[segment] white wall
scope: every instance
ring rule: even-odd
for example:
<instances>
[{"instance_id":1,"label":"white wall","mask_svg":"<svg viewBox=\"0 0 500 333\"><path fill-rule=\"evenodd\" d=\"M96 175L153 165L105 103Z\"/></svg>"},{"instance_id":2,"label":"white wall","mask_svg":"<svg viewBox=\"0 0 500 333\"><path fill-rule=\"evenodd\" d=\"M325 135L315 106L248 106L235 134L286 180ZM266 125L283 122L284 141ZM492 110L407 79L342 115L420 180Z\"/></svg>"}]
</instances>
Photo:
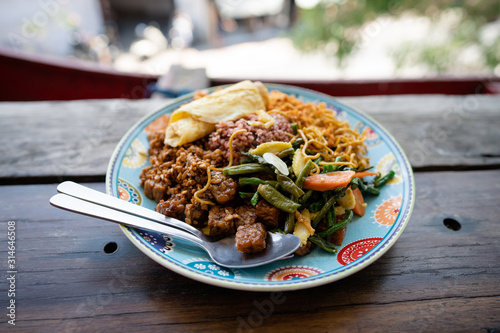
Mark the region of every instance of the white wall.
<instances>
[{"instance_id":1,"label":"white wall","mask_svg":"<svg viewBox=\"0 0 500 333\"><path fill-rule=\"evenodd\" d=\"M78 36L85 38L104 32L103 21L99 0L0 0L0 46L33 52L63 56L71 53L74 30L78 31Z\"/></svg>"}]
</instances>

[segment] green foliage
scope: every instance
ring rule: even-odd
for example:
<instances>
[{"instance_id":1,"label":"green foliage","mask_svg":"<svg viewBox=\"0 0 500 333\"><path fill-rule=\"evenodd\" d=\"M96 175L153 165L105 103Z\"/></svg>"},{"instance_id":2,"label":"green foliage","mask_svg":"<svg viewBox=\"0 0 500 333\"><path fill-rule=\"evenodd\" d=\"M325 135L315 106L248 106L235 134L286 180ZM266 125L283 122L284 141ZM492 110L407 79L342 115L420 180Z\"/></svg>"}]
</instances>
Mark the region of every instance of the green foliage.
<instances>
[{"instance_id":1,"label":"green foliage","mask_svg":"<svg viewBox=\"0 0 500 333\"><path fill-rule=\"evenodd\" d=\"M438 73L450 71L459 65L459 59L463 50L467 48L474 48L481 58L477 65L478 68L494 69L500 62L500 33L492 40L486 41L482 36L483 28L488 24L499 20L500 14L500 1L458 0L425 0L421 1L397 0L386 1L378 0L324 0L312 9L300 9L299 14L299 20L292 30L291 36L296 47L305 51L322 50L338 61L340 67L344 66L351 55L355 53L363 38L363 27L381 17L397 18L404 14L410 14L430 19L433 29L443 29L442 24L443 18L451 13L460 19L446 32L446 41L425 40L420 44L403 43L398 49L393 52L393 57L398 66L422 65Z\"/></svg>"}]
</instances>

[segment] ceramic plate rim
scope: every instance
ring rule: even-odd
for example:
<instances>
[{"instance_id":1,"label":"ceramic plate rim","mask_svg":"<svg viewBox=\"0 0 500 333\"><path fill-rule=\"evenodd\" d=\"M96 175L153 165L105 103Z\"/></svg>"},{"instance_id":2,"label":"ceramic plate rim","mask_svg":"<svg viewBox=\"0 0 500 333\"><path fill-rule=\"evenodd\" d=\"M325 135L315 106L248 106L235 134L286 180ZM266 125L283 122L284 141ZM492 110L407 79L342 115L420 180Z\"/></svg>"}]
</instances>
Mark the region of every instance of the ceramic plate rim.
<instances>
[{"instance_id":1,"label":"ceramic plate rim","mask_svg":"<svg viewBox=\"0 0 500 333\"><path fill-rule=\"evenodd\" d=\"M260 283L253 283L234 280L224 280L204 275L199 272L165 259L152 251L133 236L125 226L119 226L127 238L143 253L156 262L170 270L191 279L201 282L220 287L239 290L272 292L270 291L278 291L296 290L310 288L330 283L347 277L370 265L381 257L396 243L408 224L413 209L415 198L415 185L413 172L409 160L398 142L386 128L368 114L334 97L312 90L289 85L269 83L264 84L270 90L286 90L288 94L292 91L298 94L303 93L314 95L325 102L332 101L348 109L374 124L392 142L404 164L403 180L410 182L408 187L402 195L410 194L406 199L403 195L403 200L407 200L406 204L397 218L394 224L395 230L389 230L385 237L391 233L390 238L383 243L376 251L372 251L355 261L339 272L329 272L326 276L285 284L274 284L268 281ZM113 174L116 170L116 162L130 136L151 117L157 114L161 115L163 110L172 106L172 105L191 100L194 93L190 93L166 102L165 105L147 114L137 121L123 136L115 148L109 162L105 178L106 192L110 195L116 196L113 190ZM211 91L219 87L212 87L207 90Z\"/></svg>"}]
</instances>

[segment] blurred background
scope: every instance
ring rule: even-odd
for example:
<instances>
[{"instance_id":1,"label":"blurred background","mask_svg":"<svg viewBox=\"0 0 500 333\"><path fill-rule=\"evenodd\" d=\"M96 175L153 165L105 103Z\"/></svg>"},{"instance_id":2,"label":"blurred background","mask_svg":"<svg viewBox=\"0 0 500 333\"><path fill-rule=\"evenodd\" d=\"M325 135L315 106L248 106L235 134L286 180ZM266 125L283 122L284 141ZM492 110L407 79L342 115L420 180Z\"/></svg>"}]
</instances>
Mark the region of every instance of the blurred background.
<instances>
[{"instance_id":1,"label":"blurred background","mask_svg":"<svg viewBox=\"0 0 500 333\"><path fill-rule=\"evenodd\" d=\"M491 84L489 90L494 91L495 81L500 75L500 1L458 0L423 0L418 2L406 0L192 0L62 0L14 1L0 0L0 47L5 58L1 59L5 67L13 68L15 57L31 62L44 61L46 65L105 72L137 78L148 78L146 95L156 92L177 94L221 82L244 79L285 82L357 80L385 81L442 78L450 81L481 80ZM33 66L28 75L35 75ZM12 70L11 77L20 75Z\"/></svg>"}]
</instances>

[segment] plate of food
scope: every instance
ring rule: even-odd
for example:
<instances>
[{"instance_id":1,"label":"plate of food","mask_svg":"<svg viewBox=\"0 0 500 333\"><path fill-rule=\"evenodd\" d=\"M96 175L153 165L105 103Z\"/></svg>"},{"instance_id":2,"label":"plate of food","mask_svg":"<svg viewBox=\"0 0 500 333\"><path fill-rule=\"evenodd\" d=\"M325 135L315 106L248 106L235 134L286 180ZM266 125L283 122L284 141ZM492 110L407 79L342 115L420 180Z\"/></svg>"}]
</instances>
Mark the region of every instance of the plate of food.
<instances>
[{"instance_id":1,"label":"plate of food","mask_svg":"<svg viewBox=\"0 0 500 333\"><path fill-rule=\"evenodd\" d=\"M372 264L393 246L404 230L410 218L415 198L415 188L412 170L405 153L390 133L371 117L327 95L294 86L246 81L232 85L196 92L170 101L162 108L143 117L126 133L117 146L110 161L106 177L106 190L108 194L181 220L214 237L236 236L236 245L242 256L254 254L265 249L266 232L292 233L301 239L301 245L293 256L258 267L238 269L219 266L201 249L190 243L167 235L120 225L126 237L146 255L163 266L188 278L226 288L256 291L280 291L310 288L342 279Z\"/></svg>"}]
</instances>

